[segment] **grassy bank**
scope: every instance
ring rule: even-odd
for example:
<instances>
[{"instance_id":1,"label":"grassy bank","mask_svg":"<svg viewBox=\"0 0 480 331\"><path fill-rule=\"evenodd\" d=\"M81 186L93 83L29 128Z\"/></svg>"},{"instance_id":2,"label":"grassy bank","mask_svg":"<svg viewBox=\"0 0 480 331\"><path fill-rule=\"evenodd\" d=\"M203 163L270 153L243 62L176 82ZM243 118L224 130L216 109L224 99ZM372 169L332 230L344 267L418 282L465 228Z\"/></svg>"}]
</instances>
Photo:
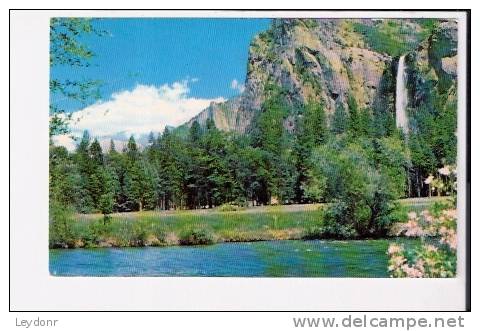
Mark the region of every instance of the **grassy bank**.
<instances>
[{"instance_id":1,"label":"grassy bank","mask_svg":"<svg viewBox=\"0 0 480 331\"><path fill-rule=\"evenodd\" d=\"M112 214L109 220L105 223L102 214L87 214L61 215L63 219L56 227L50 229L50 248L111 247L130 247L209 244L221 242L241 242L271 240L310 239L321 238L324 209L325 205L315 205L298 205L257 207L234 211L223 211L219 209L183 211L153 211ZM400 222L402 217L408 210L426 207L436 199L424 200L409 199L409 201L402 201L398 217Z\"/></svg>"},{"instance_id":2,"label":"grassy bank","mask_svg":"<svg viewBox=\"0 0 480 331\"><path fill-rule=\"evenodd\" d=\"M173 212L155 212L151 211L131 213L115 214L105 224L102 215L76 215L68 224L69 230L62 236L50 238L50 247L126 247L210 244L220 242L232 242L270 240L301 239L311 236L321 228L323 216L323 208L319 205L311 205L300 210L293 209L288 206L279 206L265 207L229 212L223 212L216 210L179 211Z\"/></svg>"}]
</instances>

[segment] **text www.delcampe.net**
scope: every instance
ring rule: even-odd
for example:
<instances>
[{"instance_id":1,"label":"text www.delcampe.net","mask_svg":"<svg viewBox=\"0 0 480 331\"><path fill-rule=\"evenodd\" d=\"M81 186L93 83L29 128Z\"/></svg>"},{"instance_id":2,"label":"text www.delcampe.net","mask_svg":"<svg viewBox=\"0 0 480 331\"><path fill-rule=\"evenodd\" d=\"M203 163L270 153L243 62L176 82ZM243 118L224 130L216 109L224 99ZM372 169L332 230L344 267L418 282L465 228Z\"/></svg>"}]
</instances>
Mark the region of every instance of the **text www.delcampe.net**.
<instances>
[{"instance_id":1,"label":"text www.delcampe.net","mask_svg":"<svg viewBox=\"0 0 480 331\"><path fill-rule=\"evenodd\" d=\"M334 317L293 317L293 325L297 328L383 328L398 328L408 330L415 328L445 328L464 327L464 317L460 316L456 317L435 317L431 318L419 317L370 317L366 315L360 316L348 315L342 318Z\"/></svg>"}]
</instances>

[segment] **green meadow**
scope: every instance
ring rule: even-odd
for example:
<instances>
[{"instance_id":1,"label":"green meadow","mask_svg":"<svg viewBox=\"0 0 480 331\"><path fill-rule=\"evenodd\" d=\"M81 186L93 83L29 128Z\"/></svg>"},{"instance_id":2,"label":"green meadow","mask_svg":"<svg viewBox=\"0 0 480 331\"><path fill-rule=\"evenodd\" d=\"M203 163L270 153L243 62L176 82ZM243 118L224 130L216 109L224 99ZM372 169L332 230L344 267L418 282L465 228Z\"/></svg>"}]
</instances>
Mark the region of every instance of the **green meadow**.
<instances>
[{"instance_id":1,"label":"green meadow","mask_svg":"<svg viewBox=\"0 0 480 331\"><path fill-rule=\"evenodd\" d=\"M243 208L236 210L229 210L225 208L171 211L148 211L112 214L107 218L100 214L74 214L64 215L63 228L58 226L51 231L50 248L112 247L172 246L177 245L202 245L226 242L245 242L274 240L319 239L325 238L323 227L324 214L327 204L309 204L307 205L286 205ZM429 207L433 202L445 200L445 198L424 198L420 199L403 199L397 205L395 215L397 222L406 221L408 211L419 211Z\"/></svg>"}]
</instances>

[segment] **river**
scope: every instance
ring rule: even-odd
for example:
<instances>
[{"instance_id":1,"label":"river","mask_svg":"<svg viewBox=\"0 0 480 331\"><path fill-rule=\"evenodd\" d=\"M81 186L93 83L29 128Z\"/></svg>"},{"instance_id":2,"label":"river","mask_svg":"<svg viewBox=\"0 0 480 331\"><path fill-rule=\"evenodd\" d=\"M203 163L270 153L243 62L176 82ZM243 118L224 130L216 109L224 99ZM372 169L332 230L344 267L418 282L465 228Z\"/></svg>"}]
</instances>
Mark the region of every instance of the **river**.
<instances>
[{"instance_id":1,"label":"river","mask_svg":"<svg viewBox=\"0 0 480 331\"><path fill-rule=\"evenodd\" d=\"M50 273L55 276L225 276L248 277L388 277L388 257L386 253L390 240L351 240L347 241L329 240L308 240L272 241L241 243L224 243L207 246L181 246L165 247L80 249L64 250L60 249L50 250ZM416 244L416 241L401 240L408 245Z\"/></svg>"}]
</instances>

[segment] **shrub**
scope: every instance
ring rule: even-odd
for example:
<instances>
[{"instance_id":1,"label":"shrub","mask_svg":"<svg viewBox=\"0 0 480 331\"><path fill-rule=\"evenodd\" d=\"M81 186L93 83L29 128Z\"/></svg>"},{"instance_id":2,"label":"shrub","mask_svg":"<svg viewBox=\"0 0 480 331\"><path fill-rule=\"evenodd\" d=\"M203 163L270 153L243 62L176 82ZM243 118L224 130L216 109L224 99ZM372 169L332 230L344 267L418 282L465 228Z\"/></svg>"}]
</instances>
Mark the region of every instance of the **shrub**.
<instances>
[{"instance_id":1,"label":"shrub","mask_svg":"<svg viewBox=\"0 0 480 331\"><path fill-rule=\"evenodd\" d=\"M335 140L326 145L315 150L312 157L312 164L315 165L310 174L308 185L313 185L316 190L318 181L324 183L322 190L326 200L332 202L327 209L325 214L324 235L328 237L348 238L357 237L377 237L386 235L393 220L392 215L395 206L393 201L397 198L400 190L389 182L389 172L381 169L387 166L386 161L381 158L382 151L377 151L371 142L361 138L354 142ZM399 165L387 165L390 167L403 167ZM404 185L399 179L398 185ZM376 157L383 161L375 161ZM402 168L395 172L401 173ZM380 157L374 154L380 152Z\"/></svg>"},{"instance_id":2,"label":"shrub","mask_svg":"<svg viewBox=\"0 0 480 331\"><path fill-rule=\"evenodd\" d=\"M83 242L86 247L97 247L108 235L111 231L111 227L109 223L105 224L103 219L98 219L100 220L90 221L86 227L82 226L78 235L78 238Z\"/></svg>"},{"instance_id":3,"label":"shrub","mask_svg":"<svg viewBox=\"0 0 480 331\"><path fill-rule=\"evenodd\" d=\"M104 217L103 221L105 225L110 219L110 215L113 211L114 203L114 195L111 193L105 193L107 194L103 194L100 196L99 205L100 210L104 216Z\"/></svg>"},{"instance_id":4,"label":"shrub","mask_svg":"<svg viewBox=\"0 0 480 331\"><path fill-rule=\"evenodd\" d=\"M71 248L75 246L75 236L73 224L74 223L73 216L74 212L73 208L68 207L62 205L55 201L51 201L49 208L49 248Z\"/></svg>"},{"instance_id":5,"label":"shrub","mask_svg":"<svg viewBox=\"0 0 480 331\"><path fill-rule=\"evenodd\" d=\"M149 235L148 227L147 222L140 220L134 222L133 227L132 244L135 246L144 246L148 239Z\"/></svg>"},{"instance_id":6,"label":"shrub","mask_svg":"<svg viewBox=\"0 0 480 331\"><path fill-rule=\"evenodd\" d=\"M327 179L325 177L312 175L314 176L310 176L310 179L308 183L305 187L301 187L304 189L305 195L307 198L312 200L313 201L321 201L324 197L326 187L326 183Z\"/></svg>"},{"instance_id":7,"label":"shrub","mask_svg":"<svg viewBox=\"0 0 480 331\"><path fill-rule=\"evenodd\" d=\"M408 208L407 206L400 203L395 203L392 211L391 216L392 221L396 222L400 222L405 223L408 219Z\"/></svg>"},{"instance_id":8,"label":"shrub","mask_svg":"<svg viewBox=\"0 0 480 331\"><path fill-rule=\"evenodd\" d=\"M324 222L322 232L322 238L350 238L357 237L358 233L354 228L352 220L347 215L347 204L340 202L338 202L328 207L325 213Z\"/></svg>"},{"instance_id":9,"label":"shrub","mask_svg":"<svg viewBox=\"0 0 480 331\"><path fill-rule=\"evenodd\" d=\"M444 211L445 210L449 209L453 209L455 208L455 204L451 201L446 200L444 201L435 201L430 208L429 211L433 216L437 217L441 217Z\"/></svg>"},{"instance_id":10,"label":"shrub","mask_svg":"<svg viewBox=\"0 0 480 331\"><path fill-rule=\"evenodd\" d=\"M206 245L215 243L215 238L213 233L210 229L204 228L194 228L183 231L180 235L179 242L182 245Z\"/></svg>"},{"instance_id":11,"label":"shrub","mask_svg":"<svg viewBox=\"0 0 480 331\"><path fill-rule=\"evenodd\" d=\"M156 227L152 230L152 234L157 238L159 242L164 243L166 243L167 235L165 229Z\"/></svg>"},{"instance_id":12,"label":"shrub","mask_svg":"<svg viewBox=\"0 0 480 331\"><path fill-rule=\"evenodd\" d=\"M324 227L315 226L311 226L305 230L302 236L302 239L306 240L321 239L325 238L325 234Z\"/></svg>"}]
</instances>

